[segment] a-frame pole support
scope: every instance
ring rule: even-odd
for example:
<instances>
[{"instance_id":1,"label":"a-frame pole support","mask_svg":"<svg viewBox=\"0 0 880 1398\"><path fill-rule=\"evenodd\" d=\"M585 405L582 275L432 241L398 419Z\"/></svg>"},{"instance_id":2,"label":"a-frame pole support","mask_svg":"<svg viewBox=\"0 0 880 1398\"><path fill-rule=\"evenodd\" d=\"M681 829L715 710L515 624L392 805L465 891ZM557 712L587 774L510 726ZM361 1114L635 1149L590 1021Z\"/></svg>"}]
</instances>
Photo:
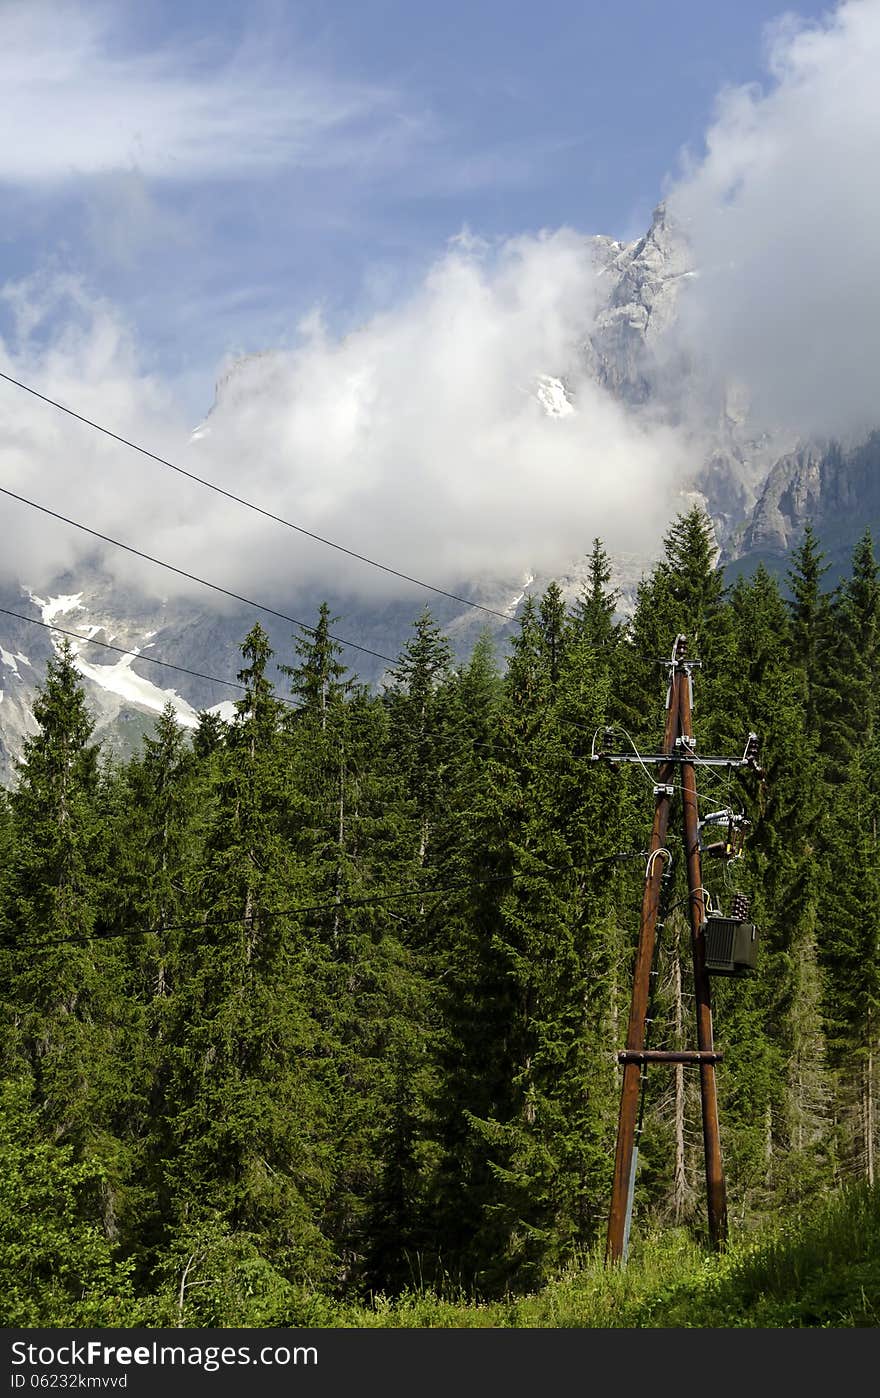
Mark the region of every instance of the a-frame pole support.
<instances>
[{"instance_id":1,"label":"a-frame pole support","mask_svg":"<svg viewBox=\"0 0 880 1398\"><path fill-rule=\"evenodd\" d=\"M726 1192L721 1155L715 1066L721 1055L714 1051L709 978L705 963L704 926L706 906L702 880L692 715L691 665L685 658L686 638L682 634L676 637L671 663L663 747L657 762L656 802L648 857L625 1051L619 1055L623 1071L614 1176L606 1248L606 1263L617 1263L626 1259L637 1159L636 1129L641 1078L649 1062L689 1061L699 1066L709 1230L714 1247L723 1248L727 1239ZM681 772L684 846L686 855L696 1012L697 1050L685 1052L646 1051L646 1029L661 883L667 856L665 849L676 768ZM738 766L755 760L748 747Z\"/></svg>"},{"instance_id":2,"label":"a-frame pole support","mask_svg":"<svg viewBox=\"0 0 880 1398\"><path fill-rule=\"evenodd\" d=\"M653 962L661 884L667 857L664 853L672 803L674 763L659 764L655 789L655 810L648 852L648 861L642 902L631 1006L625 1048L637 1051L645 1048L646 1019L650 994L650 976ZM637 1059L624 1062L611 1206L606 1246L606 1262L620 1262L625 1256L636 1160L635 1139L642 1065ZM686 678L678 667L685 650L685 636L676 637L671 663L662 754L672 756L680 722L680 691Z\"/></svg>"}]
</instances>

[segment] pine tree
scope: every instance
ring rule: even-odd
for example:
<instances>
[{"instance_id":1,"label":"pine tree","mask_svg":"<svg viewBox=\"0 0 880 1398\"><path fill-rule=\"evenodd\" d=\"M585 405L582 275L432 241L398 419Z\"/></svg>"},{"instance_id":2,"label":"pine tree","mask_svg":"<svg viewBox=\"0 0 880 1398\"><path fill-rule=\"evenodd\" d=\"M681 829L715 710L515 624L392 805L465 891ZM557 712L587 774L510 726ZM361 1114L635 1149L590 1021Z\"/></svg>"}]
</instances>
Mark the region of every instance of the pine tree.
<instances>
[{"instance_id":1,"label":"pine tree","mask_svg":"<svg viewBox=\"0 0 880 1398\"><path fill-rule=\"evenodd\" d=\"M875 559L870 532L866 531L853 552L851 572L832 599L829 632L822 658L826 693L825 713L823 717L823 747L828 763L827 773L831 781L843 779L854 751L873 742L877 712L877 681L880 676L880 571Z\"/></svg>"},{"instance_id":2,"label":"pine tree","mask_svg":"<svg viewBox=\"0 0 880 1398\"><path fill-rule=\"evenodd\" d=\"M93 724L87 710L69 642L65 641L48 664L46 679L33 705L39 731L26 741L18 770L18 785L9 798L15 834L14 865L9 874L7 897L15 946L10 983L10 1013L17 1028L6 1041L12 1061L28 1066L38 1105L53 1129L81 1145L106 1113L97 1103L107 1076L108 1029L102 1022L104 995L100 967L107 957L88 945L97 914L96 887L89 874L97 840L97 749L89 745ZM28 948L47 948L34 958Z\"/></svg>"},{"instance_id":3,"label":"pine tree","mask_svg":"<svg viewBox=\"0 0 880 1398\"><path fill-rule=\"evenodd\" d=\"M600 539L596 538L589 556L587 579L573 611L572 625L577 635L591 648L603 649L614 645L620 638L622 627L614 620L620 596L619 589L609 587L612 576L610 559Z\"/></svg>"},{"instance_id":4,"label":"pine tree","mask_svg":"<svg viewBox=\"0 0 880 1398\"><path fill-rule=\"evenodd\" d=\"M792 553L792 566L786 571L792 596L790 601L792 654L803 675L807 724L813 731L824 716L825 695L825 660L831 622L829 599L822 589L822 579L829 569L812 524L807 522L801 544Z\"/></svg>"},{"instance_id":5,"label":"pine tree","mask_svg":"<svg viewBox=\"0 0 880 1398\"><path fill-rule=\"evenodd\" d=\"M420 868L429 863L431 842L436 826L436 817L442 802L442 770L448 755L449 737L445 731L444 708L444 682L450 677L453 651L427 608L414 623L414 634L407 643L393 672L387 696L392 727L392 738L415 815L417 827L417 863Z\"/></svg>"},{"instance_id":6,"label":"pine tree","mask_svg":"<svg viewBox=\"0 0 880 1398\"><path fill-rule=\"evenodd\" d=\"M352 682L343 680L347 669L338 659L343 647L333 638L330 629L340 618L331 616L329 604L321 602L316 627L310 630L303 629L303 635L295 640L295 648L302 661L296 665L279 665L279 670L291 679L291 693L300 699L305 712L318 716L322 730L326 727L328 712L335 698L344 694L352 687Z\"/></svg>"},{"instance_id":7,"label":"pine tree","mask_svg":"<svg viewBox=\"0 0 880 1398\"><path fill-rule=\"evenodd\" d=\"M182 991L175 999L176 1030L164 1061L164 1087L173 1106L170 1151L165 1167L165 1211L170 1223L169 1246L181 1246L195 1228L210 1226L231 1241L252 1233L260 1238L261 1254L291 1282L321 1275L329 1265L330 1250L318 1223L330 1178L322 1100L319 1036L310 1005L314 966L301 922L280 910L296 902L300 884L280 834L285 802L279 742L279 705L267 673L272 653L265 631L257 623L241 645L246 664L238 675L247 690L222 752L216 808L204 850L206 866L200 889L201 924L182 957Z\"/></svg>"}]
</instances>

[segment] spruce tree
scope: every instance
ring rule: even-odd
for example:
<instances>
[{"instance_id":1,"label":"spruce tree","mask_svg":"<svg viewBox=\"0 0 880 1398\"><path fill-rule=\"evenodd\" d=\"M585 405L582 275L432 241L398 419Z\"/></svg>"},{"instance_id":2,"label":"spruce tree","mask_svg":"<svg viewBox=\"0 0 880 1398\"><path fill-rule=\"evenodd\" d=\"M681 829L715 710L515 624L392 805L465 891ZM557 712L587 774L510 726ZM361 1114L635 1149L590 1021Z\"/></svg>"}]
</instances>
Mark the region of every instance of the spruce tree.
<instances>
[{"instance_id":1,"label":"spruce tree","mask_svg":"<svg viewBox=\"0 0 880 1398\"><path fill-rule=\"evenodd\" d=\"M591 648L603 649L612 645L620 638L622 627L614 621L620 596L619 589L611 588L612 569L609 557L600 539L596 538L589 556L587 578L575 606L572 621L573 628L579 637Z\"/></svg>"},{"instance_id":2,"label":"spruce tree","mask_svg":"<svg viewBox=\"0 0 880 1398\"><path fill-rule=\"evenodd\" d=\"M263 628L256 623L241 646L245 664L238 676L247 689L222 752L216 807L206 841L199 899L202 909L182 958L182 991L175 999L176 1028L165 1058L164 1081L173 1114L164 1188L170 1247L181 1247L208 1225L229 1241L230 1257L246 1234L259 1236L261 1255L291 1282L320 1276L329 1265L330 1249L320 1230L319 1217L330 1181L318 1035L311 1004L314 969L302 921L282 909L296 903L301 886L279 832L285 800L279 745L279 704L267 674L272 652Z\"/></svg>"},{"instance_id":3,"label":"spruce tree","mask_svg":"<svg viewBox=\"0 0 880 1398\"><path fill-rule=\"evenodd\" d=\"M330 628L340 618L331 616L329 604L321 602L316 627L310 630L303 629L303 634L295 640L295 651L301 658L299 663L294 665L279 665L279 670L291 679L291 693L300 700L305 711L318 717L322 729L326 728L328 713L334 699L351 688L352 682L343 680L347 670L338 658L343 648L331 635Z\"/></svg>"},{"instance_id":4,"label":"spruce tree","mask_svg":"<svg viewBox=\"0 0 880 1398\"><path fill-rule=\"evenodd\" d=\"M535 1283L578 1247L594 1240L605 1201L611 1075L604 1071L600 1047L608 1027L609 969L607 874L596 858L607 808L606 773L595 787L589 780L590 734L606 713L608 676L601 658L584 646L574 664L571 649L547 644L557 633L559 590L552 587L540 607L525 607L508 672L500 741L490 755L482 790L469 801L472 814L461 845L475 885L451 919L443 988L446 1023L439 1121L440 1158L434 1181L434 1205L446 1238L447 1260L485 1292Z\"/></svg>"},{"instance_id":5,"label":"spruce tree","mask_svg":"<svg viewBox=\"0 0 880 1398\"><path fill-rule=\"evenodd\" d=\"M27 1065L38 1107L51 1129L82 1146L107 1113L100 1100L112 1068L110 1028L105 1019L106 1002L113 989L102 982L102 970L112 953L89 942L98 912L96 882L90 877L99 835L97 749L88 743L93 730L69 642L65 640L48 664L46 678L33 705L38 732L26 740L10 802L15 834L14 866L10 871L7 894L14 951L7 1004L14 1027L6 1040L11 1064Z\"/></svg>"},{"instance_id":6,"label":"spruce tree","mask_svg":"<svg viewBox=\"0 0 880 1398\"><path fill-rule=\"evenodd\" d=\"M567 617L563 595L558 583L553 581L549 585L540 602L539 611L541 652L549 684L552 690L557 686L564 661Z\"/></svg>"},{"instance_id":7,"label":"spruce tree","mask_svg":"<svg viewBox=\"0 0 880 1398\"><path fill-rule=\"evenodd\" d=\"M827 761L827 775L832 782L844 779L849 762L855 752L873 741L877 712L877 680L880 673L880 570L875 559L870 532L866 531L854 549L850 573L831 600L830 626L823 662L826 696L822 741Z\"/></svg>"},{"instance_id":8,"label":"spruce tree","mask_svg":"<svg viewBox=\"0 0 880 1398\"><path fill-rule=\"evenodd\" d=\"M444 684L453 670L451 646L426 608L414 623L414 633L404 648L386 691L392 728L392 738L416 820L416 862L421 869L430 861L431 841L436 829L436 818L442 805L442 772L448 753L450 739L446 730L444 710Z\"/></svg>"},{"instance_id":9,"label":"spruce tree","mask_svg":"<svg viewBox=\"0 0 880 1398\"><path fill-rule=\"evenodd\" d=\"M756 1210L788 1191L797 1196L816 1185L827 1144L824 1117L827 1092L821 1014L817 921L821 884L816 848L820 795L816 740L808 726L802 671L791 662L791 626L776 582L762 566L751 581L739 580L732 594L732 617L737 649L727 680L727 712L741 734L750 727L758 733L765 781L758 785L746 775L728 790L753 821L741 869L735 864L728 873L752 898L751 916L760 929L759 964L756 976L727 985L714 981L718 1038L725 1048L725 1069L718 1077L732 1148L732 1186Z\"/></svg>"},{"instance_id":10,"label":"spruce tree","mask_svg":"<svg viewBox=\"0 0 880 1398\"><path fill-rule=\"evenodd\" d=\"M812 524L807 522L801 544L791 552L792 566L786 571L791 594L790 604L792 656L802 673L805 695L806 717L809 728L813 731L824 717L826 697L826 660L831 620L829 598L822 588L822 580L829 568Z\"/></svg>"},{"instance_id":11,"label":"spruce tree","mask_svg":"<svg viewBox=\"0 0 880 1398\"><path fill-rule=\"evenodd\" d=\"M820 954L824 975L824 1006L830 1066L833 1072L833 1103L837 1134L838 1168L843 1179L859 1173L872 1184L877 1176L880 1113L878 1109L878 1069L880 1065L880 868L878 864L878 819L880 815L880 746L875 738L853 754L845 779L833 792L825 855L828 875L822 897Z\"/></svg>"}]
</instances>

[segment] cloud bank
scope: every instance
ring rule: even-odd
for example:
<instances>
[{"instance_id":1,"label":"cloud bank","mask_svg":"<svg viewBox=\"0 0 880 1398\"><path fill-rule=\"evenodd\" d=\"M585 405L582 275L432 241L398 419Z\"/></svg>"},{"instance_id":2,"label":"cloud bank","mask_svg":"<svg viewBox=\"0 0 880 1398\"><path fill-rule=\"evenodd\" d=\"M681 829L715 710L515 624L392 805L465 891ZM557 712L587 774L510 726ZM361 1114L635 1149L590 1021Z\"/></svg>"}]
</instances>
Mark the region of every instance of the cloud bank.
<instances>
[{"instance_id":1,"label":"cloud bank","mask_svg":"<svg viewBox=\"0 0 880 1398\"><path fill-rule=\"evenodd\" d=\"M880 373L876 342L880 320L880 182L876 179L880 132L880 5L876 0L848 0L820 23L807 26L787 15L769 32L767 46L768 84L731 87L721 93L702 159L692 160L669 192L668 207L690 238L700 275L682 293L679 332L721 378L746 384L756 417L803 433L858 435L880 421Z\"/></svg>"},{"instance_id":2,"label":"cloud bank","mask_svg":"<svg viewBox=\"0 0 880 1398\"><path fill-rule=\"evenodd\" d=\"M566 380L573 411L560 411L540 377L564 373L578 360L578 347L593 313L594 275L589 243L569 229L492 246L457 238L407 300L345 337L330 335L317 314L302 326L298 349L252 357L229 366L214 409L192 442L169 386L140 366L135 343L110 306L90 300L74 280L32 281L5 290L18 330L0 350L0 367L175 462L322 535L443 588L558 569L584 554L597 533L613 548L652 550L669 513L684 466L680 442L666 429L643 430L609 394L585 377ZM303 589L379 597L426 594L219 499L3 384L0 393L0 465L4 485L234 590L278 598ZM3 565L8 575L38 580L94 551L94 542L7 501ZM121 579L152 576L126 557L104 549L107 563ZM156 573L160 592L177 593L181 583Z\"/></svg>"}]
</instances>

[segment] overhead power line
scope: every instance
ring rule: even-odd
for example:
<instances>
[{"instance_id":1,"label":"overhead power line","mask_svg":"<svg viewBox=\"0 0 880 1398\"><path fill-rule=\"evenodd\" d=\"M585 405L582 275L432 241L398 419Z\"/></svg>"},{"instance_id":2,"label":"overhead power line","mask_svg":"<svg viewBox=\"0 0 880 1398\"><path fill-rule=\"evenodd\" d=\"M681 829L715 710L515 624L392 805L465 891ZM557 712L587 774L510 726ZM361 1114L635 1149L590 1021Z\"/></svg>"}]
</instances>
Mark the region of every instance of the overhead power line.
<instances>
[{"instance_id":1,"label":"overhead power line","mask_svg":"<svg viewBox=\"0 0 880 1398\"><path fill-rule=\"evenodd\" d=\"M247 692L247 686L239 682L221 678L164 661L140 651L127 650L113 644L84 636L79 633L0 607L0 613L21 621L73 638L83 644L95 645L122 655L127 656L188 675ZM278 702L298 709L300 706L281 696L275 696Z\"/></svg>"},{"instance_id":2,"label":"overhead power line","mask_svg":"<svg viewBox=\"0 0 880 1398\"><path fill-rule=\"evenodd\" d=\"M80 633L1 607L0 614L71 638L83 644L98 646L113 652L194 677L237 689L247 694L249 688L242 683L201 672L153 657L142 651L131 650L91 637L84 636ZM394 718L395 731L423 737L423 730ZM461 721L450 729L445 729L442 736L455 738L462 732L467 731L468 725L466 721ZM284 696L276 694L272 697L279 703L290 707L297 713L305 707ZM469 747L495 751L494 744L473 740Z\"/></svg>"},{"instance_id":3,"label":"overhead power line","mask_svg":"<svg viewBox=\"0 0 880 1398\"><path fill-rule=\"evenodd\" d=\"M26 943L0 942L0 951L15 948L37 951L50 946L85 945L93 941L118 939L136 936L161 935L171 931L201 931L207 926L228 926L249 921L272 920L278 917L330 912L349 907L367 907L408 898L471 891L494 884L511 880L512 874L503 874L482 880L428 887L419 885L403 887L380 894L338 899L312 904L297 904L275 909L258 910L248 919L242 916L215 918L207 914L202 920L148 927L129 928L117 931L99 931L81 936L64 937ZM547 872L561 872L550 867Z\"/></svg>"},{"instance_id":4,"label":"overhead power line","mask_svg":"<svg viewBox=\"0 0 880 1398\"><path fill-rule=\"evenodd\" d=\"M185 469L77 412L8 374L0 372L0 378L76 420L182 476L260 515L347 556L414 585L472 608L508 621L515 615L509 611L500 611L483 605L407 574L307 529L261 506Z\"/></svg>"},{"instance_id":5,"label":"overhead power line","mask_svg":"<svg viewBox=\"0 0 880 1398\"><path fill-rule=\"evenodd\" d=\"M260 611L286 621L313 635L317 634L315 628L282 612L209 581L176 566L154 557L130 545L115 539L18 494L0 485L0 493L56 519L157 566ZM340 644L395 665L398 661L394 658L328 632L328 638Z\"/></svg>"}]
</instances>

